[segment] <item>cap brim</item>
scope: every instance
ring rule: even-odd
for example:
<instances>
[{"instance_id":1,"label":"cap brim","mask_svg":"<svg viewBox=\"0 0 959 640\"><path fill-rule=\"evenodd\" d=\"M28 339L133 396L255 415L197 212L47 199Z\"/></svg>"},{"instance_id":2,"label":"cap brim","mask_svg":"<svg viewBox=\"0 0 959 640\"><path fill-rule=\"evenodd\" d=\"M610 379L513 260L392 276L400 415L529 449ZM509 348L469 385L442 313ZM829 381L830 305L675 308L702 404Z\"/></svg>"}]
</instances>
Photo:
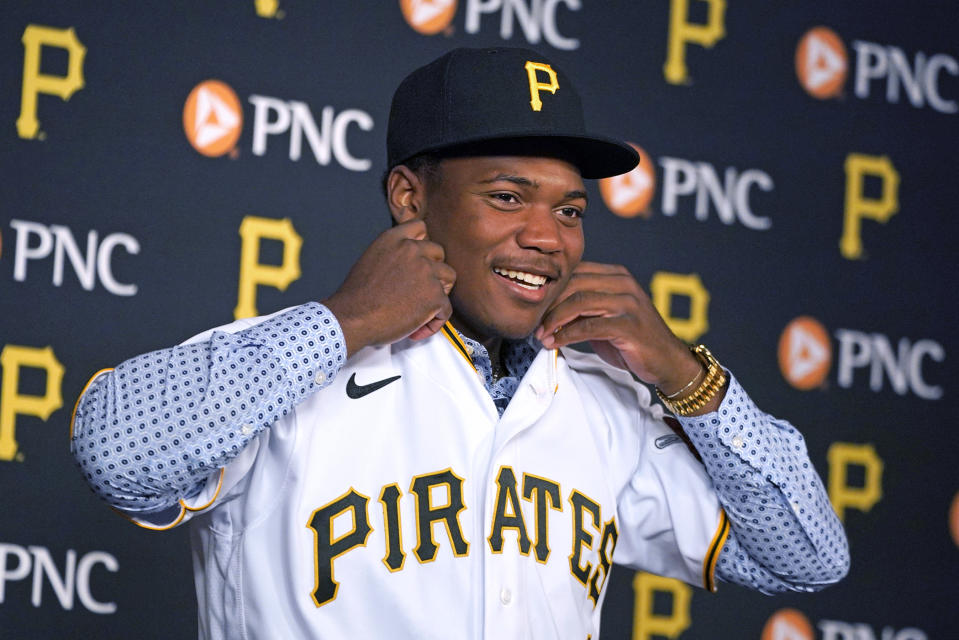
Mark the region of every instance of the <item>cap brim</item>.
<instances>
[{"instance_id":1,"label":"cap brim","mask_svg":"<svg viewBox=\"0 0 959 640\"><path fill-rule=\"evenodd\" d=\"M631 145L603 136L588 134L558 134L554 131L540 133L528 130L512 133L505 131L494 134L461 139L435 146L421 149L417 153L431 152L470 155L481 149L485 155L499 149L508 149L508 153L536 155L543 152L543 146L550 149L544 155L555 155L555 149L562 149L561 154L579 169L583 178L598 179L627 173L639 164L639 153Z\"/></svg>"}]
</instances>

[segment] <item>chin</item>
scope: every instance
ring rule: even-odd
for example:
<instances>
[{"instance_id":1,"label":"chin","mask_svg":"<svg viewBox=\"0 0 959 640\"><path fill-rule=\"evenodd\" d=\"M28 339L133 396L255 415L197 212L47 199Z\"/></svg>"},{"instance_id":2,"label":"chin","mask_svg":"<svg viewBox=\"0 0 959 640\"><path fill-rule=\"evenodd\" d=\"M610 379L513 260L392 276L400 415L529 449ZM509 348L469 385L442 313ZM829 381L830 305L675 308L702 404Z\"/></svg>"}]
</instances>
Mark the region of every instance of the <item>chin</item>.
<instances>
[{"instance_id":1,"label":"chin","mask_svg":"<svg viewBox=\"0 0 959 640\"><path fill-rule=\"evenodd\" d=\"M455 328L470 337L482 341L486 338L491 338L495 337L510 340L521 340L526 338L534 332L539 325L543 314L528 315L523 313L521 317L514 316L504 317L491 317L485 314L471 314L467 312L460 312L454 304L454 315L452 322Z\"/></svg>"},{"instance_id":2,"label":"chin","mask_svg":"<svg viewBox=\"0 0 959 640\"><path fill-rule=\"evenodd\" d=\"M519 319L515 318L503 319L491 319L490 330L490 335L496 335L505 339L514 340L524 339L533 333L540 324L541 316L529 319Z\"/></svg>"}]
</instances>

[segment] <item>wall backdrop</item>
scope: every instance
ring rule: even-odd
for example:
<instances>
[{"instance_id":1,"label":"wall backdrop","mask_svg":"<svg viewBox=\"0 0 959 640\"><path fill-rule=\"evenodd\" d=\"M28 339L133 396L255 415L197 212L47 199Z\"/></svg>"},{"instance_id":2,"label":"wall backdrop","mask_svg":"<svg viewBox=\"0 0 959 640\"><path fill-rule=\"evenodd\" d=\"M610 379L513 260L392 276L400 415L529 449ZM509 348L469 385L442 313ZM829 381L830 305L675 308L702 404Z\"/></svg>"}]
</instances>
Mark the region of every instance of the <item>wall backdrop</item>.
<instances>
[{"instance_id":1,"label":"wall backdrop","mask_svg":"<svg viewBox=\"0 0 959 640\"><path fill-rule=\"evenodd\" d=\"M714 594L622 568L613 571L604 616L603 638L911 640L957 638L959 566L959 438L957 428L957 204L959 200L959 7L945 2L678 0L454 0L156 2L6 1L0 16L0 638L190 638L197 630L187 530L157 533L139 529L112 512L87 489L68 452L71 407L94 371L240 317L271 311L331 294L365 246L389 223L377 182L385 167L385 130L391 92L404 74L455 46L523 45L538 49L576 80L593 129L628 139L643 151L642 165L631 174L591 185L586 258L628 265L681 338L707 343L765 409L798 425L851 539L852 569L846 581L819 594L767 597L725 584Z\"/></svg>"}]
</instances>

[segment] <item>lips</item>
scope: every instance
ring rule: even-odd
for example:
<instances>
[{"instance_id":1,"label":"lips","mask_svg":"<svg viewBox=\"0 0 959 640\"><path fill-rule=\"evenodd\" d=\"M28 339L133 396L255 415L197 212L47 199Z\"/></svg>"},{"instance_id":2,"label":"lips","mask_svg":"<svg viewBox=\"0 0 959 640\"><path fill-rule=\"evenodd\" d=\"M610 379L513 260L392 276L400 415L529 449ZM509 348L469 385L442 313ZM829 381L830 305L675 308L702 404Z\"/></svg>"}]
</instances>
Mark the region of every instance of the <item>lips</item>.
<instances>
[{"instance_id":1,"label":"lips","mask_svg":"<svg viewBox=\"0 0 959 640\"><path fill-rule=\"evenodd\" d=\"M498 267L493 267L493 271L499 275L509 280L514 284L523 288L533 290L538 290L544 286L551 278L545 275L538 274L525 271Z\"/></svg>"},{"instance_id":2,"label":"lips","mask_svg":"<svg viewBox=\"0 0 959 640\"><path fill-rule=\"evenodd\" d=\"M522 287L530 289L539 289L551 279L547 276L536 273L531 273L528 271L522 271L515 269L507 269L500 267L493 267L493 271L503 277L513 281L516 284Z\"/></svg>"}]
</instances>

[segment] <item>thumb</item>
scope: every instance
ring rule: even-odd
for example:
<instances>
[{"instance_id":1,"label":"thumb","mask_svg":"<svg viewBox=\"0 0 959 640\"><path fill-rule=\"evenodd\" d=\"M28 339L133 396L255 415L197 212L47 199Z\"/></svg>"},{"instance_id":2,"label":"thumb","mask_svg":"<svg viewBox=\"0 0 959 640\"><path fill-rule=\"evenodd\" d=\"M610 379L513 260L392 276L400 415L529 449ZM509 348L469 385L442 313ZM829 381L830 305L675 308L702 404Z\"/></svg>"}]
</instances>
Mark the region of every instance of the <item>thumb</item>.
<instances>
[{"instance_id":1,"label":"thumb","mask_svg":"<svg viewBox=\"0 0 959 640\"><path fill-rule=\"evenodd\" d=\"M440 331L446 322L439 317L435 317L409 335L410 340L422 340L431 336Z\"/></svg>"}]
</instances>

